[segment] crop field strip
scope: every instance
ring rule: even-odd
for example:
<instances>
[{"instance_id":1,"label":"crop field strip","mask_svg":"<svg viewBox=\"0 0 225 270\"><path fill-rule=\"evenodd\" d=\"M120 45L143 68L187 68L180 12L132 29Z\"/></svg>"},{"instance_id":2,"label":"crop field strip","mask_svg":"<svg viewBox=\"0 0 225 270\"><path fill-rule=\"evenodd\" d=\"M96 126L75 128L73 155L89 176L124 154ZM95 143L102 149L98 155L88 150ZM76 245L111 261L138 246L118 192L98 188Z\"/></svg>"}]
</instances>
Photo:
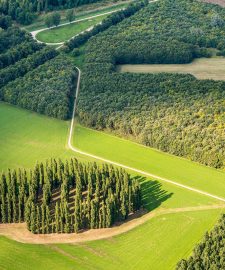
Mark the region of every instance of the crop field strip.
<instances>
[{"instance_id":1,"label":"crop field strip","mask_svg":"<svg viewBox=\"0 0 225 270\"><path fill-rule=\"evenodd\" d=\"M128 65L130 64L124 65L117 65L117 72L122 72L143 73L152 73L152 74L165 72L169 73L192 74L194 76L198 79L206 79L221 80L225 80L225 58L221 57L215 58L204 58L196 59L189 64L162 64L156 65L158 64Z\"/></svg>"}]
</instances>

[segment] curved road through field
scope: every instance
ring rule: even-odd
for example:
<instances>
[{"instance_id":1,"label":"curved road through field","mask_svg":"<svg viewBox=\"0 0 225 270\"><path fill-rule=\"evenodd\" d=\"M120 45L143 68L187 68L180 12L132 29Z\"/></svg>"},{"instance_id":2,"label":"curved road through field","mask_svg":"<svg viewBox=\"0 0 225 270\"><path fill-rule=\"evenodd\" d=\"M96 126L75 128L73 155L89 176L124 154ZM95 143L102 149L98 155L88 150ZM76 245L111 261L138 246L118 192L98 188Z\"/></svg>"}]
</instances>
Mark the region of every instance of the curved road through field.
<instances>
[{"instance_id":1,"label":"curved road through field","mask_svg":"<svg viewBox=\"0 0 225 270\"><path fill-rule=\"evenodd\" d=\"M91 157L100 160L104 162L110 163L114 165L119 166L126 169L139 173L143 175L157 179L174 185L193 191L203 195L217 199L221 201L225 202L225 199L221 198L205 192L186 186L164 178L138 170L134 168L129 167L103 158L86 153L78 150L74 148L73 147L71 144L72 135L73 131L74 119L76 107L76 103L78 95L80 82L81 74L80 68L76 67L78 71L78 78L76 92L72 117L70 131L69 137L68 144L71 150L74 150L72 151Z\"/></svg>"}]
</instances>

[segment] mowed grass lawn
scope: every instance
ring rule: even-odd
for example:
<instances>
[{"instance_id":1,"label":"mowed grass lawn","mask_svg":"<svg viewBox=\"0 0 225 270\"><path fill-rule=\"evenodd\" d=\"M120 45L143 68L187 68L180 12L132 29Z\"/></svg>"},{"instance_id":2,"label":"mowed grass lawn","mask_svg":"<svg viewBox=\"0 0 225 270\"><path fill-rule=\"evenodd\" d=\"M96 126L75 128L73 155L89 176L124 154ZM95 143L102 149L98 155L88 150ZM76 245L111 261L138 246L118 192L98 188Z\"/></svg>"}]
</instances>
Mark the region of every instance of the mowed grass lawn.
<instances>
[{"instance_id":1,"label":"mowed grass lawn","mask_svg":"<svg viewBox=\"0 0 225 270\"><path fill-rule=\"evenodd\" d=\"M151 64L144 65L146 64L140 65L117 65L117 71L120 72L147 73L159 73L163 72L170 73L177 73L186 74L188 73L194 75L198 79L206 79L221 80L225 80L225 58L221 57L215 58L205 58L195 59L191 63L187 64L155 64L149 65Z\"/></svg>"},{"instance_id":2,"label":"mowed grass lawn","mask_svg":"<svg viewBox=\"0 0 225 270\"><path fill-rule=\"evenodd\" d=\"M78 34L96 24L100 22L105 18L107 17L107 15L103 15L98 17L78 22L63 26L59 26L56 28L54 28L40 32L36 35L36 39L46 43L58 43L66 41L70 39L74 36Z\"/></svg>"}]
</instances>

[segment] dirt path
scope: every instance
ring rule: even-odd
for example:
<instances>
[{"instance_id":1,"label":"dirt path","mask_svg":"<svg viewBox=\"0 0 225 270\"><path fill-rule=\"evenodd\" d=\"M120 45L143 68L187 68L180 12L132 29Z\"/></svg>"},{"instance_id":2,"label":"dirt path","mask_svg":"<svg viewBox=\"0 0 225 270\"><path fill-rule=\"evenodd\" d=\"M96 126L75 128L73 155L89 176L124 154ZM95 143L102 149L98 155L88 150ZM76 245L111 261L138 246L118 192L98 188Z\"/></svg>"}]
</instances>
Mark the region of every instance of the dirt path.
<instances>
[{"instance_id":1,"label":"dirt path","mask_svg":"<svg viewBox=\"0 0 225 270\"><path fill-rule=\"evenodd\" d=\"M66 243L75 244L80 242L84 242L102 239L109 239L113 240L112 237L128 231L142 224L155 217L168 214L175 213L195 211L201 211L213 209L221 209L221 211L225 208L225 204L217 204L213 205L205 206L189 207L170 209L161 209L153 211L142 216L128 221L124 223L119 226L115 226L110 228L88 230L81 232L77 234L73 233L69 234L53 234L35 235L28 231L25 223L17 224L1 224L0 229L0 234L7 237L11 239L22 243L39 244L53 244Z\"/></svg>"}]
</instances>

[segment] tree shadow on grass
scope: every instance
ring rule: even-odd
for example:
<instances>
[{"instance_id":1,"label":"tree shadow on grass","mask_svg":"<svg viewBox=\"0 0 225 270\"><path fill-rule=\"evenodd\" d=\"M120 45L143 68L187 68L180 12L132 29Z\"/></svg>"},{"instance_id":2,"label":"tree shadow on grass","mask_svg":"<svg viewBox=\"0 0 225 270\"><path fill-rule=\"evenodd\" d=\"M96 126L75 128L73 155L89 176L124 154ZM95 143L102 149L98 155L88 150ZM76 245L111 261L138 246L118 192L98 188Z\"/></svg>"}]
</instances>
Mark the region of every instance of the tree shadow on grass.
<instances>
[{"instance_id":1,"label":"tree shadow on grass","mask_svg":"<svg viewBox=\"0 0 225 270\"><path fill-rule=\"evenodd\" d=\"M146 177L138 176L134 177L137 179L138 179L141 186L142 195L142 199L143 203L149 212L157 208L165 201L170 198L175 193L170 193L167 191L162 189L162 185L159 181L155 180L152 180L146 181Z\"/></svg>"}]
</instances>

